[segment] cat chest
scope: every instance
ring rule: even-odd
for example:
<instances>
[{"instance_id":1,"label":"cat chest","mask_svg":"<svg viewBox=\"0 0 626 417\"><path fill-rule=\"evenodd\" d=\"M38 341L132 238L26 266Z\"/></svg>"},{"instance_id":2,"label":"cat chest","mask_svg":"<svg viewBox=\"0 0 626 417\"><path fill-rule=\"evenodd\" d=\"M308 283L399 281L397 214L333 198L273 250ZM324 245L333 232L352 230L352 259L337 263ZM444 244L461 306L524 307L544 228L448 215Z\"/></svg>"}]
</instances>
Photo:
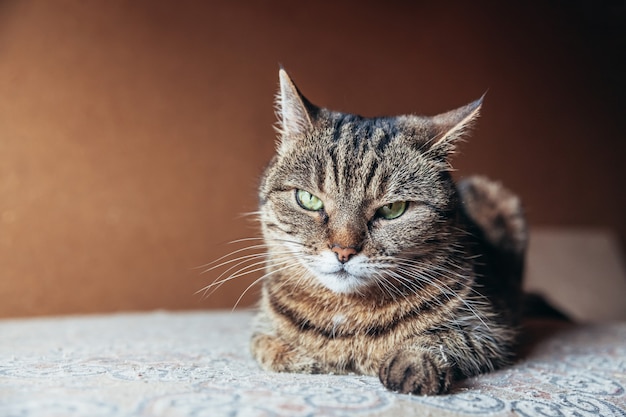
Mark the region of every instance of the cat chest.
<instances>
[{"instance_id":1,"label":"cat chest","mask_svg":"<svg viewBox=\"0 0 626 417\"><path fill-rule=\"evenodd\" d=\"M424 317L402 314L393 308L367 308L353 305L345 309L315 308L307 303L289 303L277 297L268 297L268 306L278 336L290 345L324 363L338 363L337 368L365 373L370 373L379 366L381 360L393 348L419 333L425 324Z\"/></svg>"},{"instance_id":2,"label":"cat chest","mask_svg":"<svg viewBox=\"0 0 626 417\"><path fill-rule=\"evenodd\" d=\"M389 350L402 341L410 337L410 332L406 325L383 328L372 323L355 322L353 317L341 313L330 314L323 320L317 321L307 320L297 323L283 317L281 318L282 326L281 336L291 344L324 362L345 364L345 369L365 373L370 373L378 369L379 363Z\"/></svg>"},{"instance_id":3,"label":"cat chest","mask_svg":"<svg viewBox=\"0 0 626 417\"><path fill-rule=\"evenodd\" d=\"M310 332L300 335L299 342L307 352L323 363L334 364L337 372L354 372L366 374L376 374L383 359L394 346L398 344L398 340L403 338L401 334L392 332L382 334L378 332L368 331L361 327L354 328L350 326L349 318L341 314L337 314L330 317L326 332Z\"/></svg>"}]
</instances>

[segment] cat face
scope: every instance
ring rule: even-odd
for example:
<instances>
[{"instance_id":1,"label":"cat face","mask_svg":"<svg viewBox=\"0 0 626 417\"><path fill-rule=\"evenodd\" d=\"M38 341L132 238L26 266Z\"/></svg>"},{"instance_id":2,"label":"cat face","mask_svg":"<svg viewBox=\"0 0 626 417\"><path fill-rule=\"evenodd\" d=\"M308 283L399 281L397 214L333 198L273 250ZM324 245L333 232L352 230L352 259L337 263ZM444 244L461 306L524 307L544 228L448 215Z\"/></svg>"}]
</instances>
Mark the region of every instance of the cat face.
<instances>
[{"instance_id":1,"label":"cat face","mask_svg":"<svg viewBox=\"0 0 626 417\"><path fill-rule=\"evenodd\" d=\"M374 288L389 292L403 286L414 285L422 262L425 272L450 245L437 244L450 234L456 206L454 185L448 172L447 158L459 133L477 114L480 102L434 118L411 116L369 118L329 111L314 106L300 94L285 72L281 70L281 88L279 99L281 120L278 152L265 172L260 191L260 217L271 261L279 268L291 269L294 278L311 281L337 293L357 293Z\"/></svg>"}]
</instances>

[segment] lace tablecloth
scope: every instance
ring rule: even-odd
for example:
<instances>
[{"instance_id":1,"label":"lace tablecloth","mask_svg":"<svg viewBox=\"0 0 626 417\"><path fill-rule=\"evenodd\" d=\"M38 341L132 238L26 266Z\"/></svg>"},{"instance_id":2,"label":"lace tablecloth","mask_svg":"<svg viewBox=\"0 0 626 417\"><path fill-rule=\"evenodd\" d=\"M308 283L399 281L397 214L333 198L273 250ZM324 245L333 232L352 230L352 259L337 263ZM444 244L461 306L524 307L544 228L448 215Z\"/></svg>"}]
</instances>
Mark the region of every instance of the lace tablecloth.
<instances>
[{"instance_id":1,"label":"lace tablecloth","mask_svg":"<svg viewBox=\"0 0 626 417\"><path fill-rule=\"evenodd\" d=\"M252 311L237 312L198 312L176 313L162 312L0 321L0 416L91 416L289 416L403 416L407 415L458 416L481 415L562 416L626 416L626 323L585 326L533 326L523 359L510 368L462 382L451 395L432 397L407 396L386 391L375 377L358 376L275 374L261 371L250 357L248 346Z\"/></svg>"}]
</instances>

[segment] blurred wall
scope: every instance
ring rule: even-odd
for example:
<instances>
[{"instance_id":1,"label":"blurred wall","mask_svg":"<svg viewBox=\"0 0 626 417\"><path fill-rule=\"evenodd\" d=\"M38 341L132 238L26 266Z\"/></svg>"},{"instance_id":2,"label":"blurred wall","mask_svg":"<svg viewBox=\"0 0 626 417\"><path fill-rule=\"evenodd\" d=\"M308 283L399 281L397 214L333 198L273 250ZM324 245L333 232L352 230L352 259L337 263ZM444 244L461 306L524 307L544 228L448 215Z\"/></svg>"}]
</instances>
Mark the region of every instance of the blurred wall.
<instances>
[{"instance_id":1,"label":"blurred wall","mask_svg":"<svg viewBox=\"0 0 626 417\"><path fill-rule=\"evenodd\" d=\"M279 64L283 64L311 101L334 109L369 115L405 113L434 114L459 106L487 93L480 123L454 162L460 176L478 172L502 180L524 198L532 225L597 226L611 229L626 237L624 186L625 115L623 2L544 1L524 2L343 2L113 1L0 1L0 317L165 308L170 309L232 307L242 291L260 275L241 277L206 298L194 293L219 275L196 268L240 246L227 245L230 240L257 235L255 221L241 214L255 210L255 189L258 177L274 149L273 102ZM248 306L256 297L252 289L239 304Z\"/></svg>"}]
</instances>

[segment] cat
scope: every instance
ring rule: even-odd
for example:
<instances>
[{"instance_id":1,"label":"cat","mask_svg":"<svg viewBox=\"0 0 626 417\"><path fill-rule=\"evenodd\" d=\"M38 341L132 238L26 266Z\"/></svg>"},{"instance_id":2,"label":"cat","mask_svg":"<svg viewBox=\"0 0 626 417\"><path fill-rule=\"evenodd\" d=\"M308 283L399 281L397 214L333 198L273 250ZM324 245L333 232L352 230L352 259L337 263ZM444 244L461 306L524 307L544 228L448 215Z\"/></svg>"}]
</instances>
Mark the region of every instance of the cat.
<instances>
[{"instance_id":1,"label":"cat","mask_svg":"<svg viewBox=\"0 0 626 417\"><path fill-rule=\"evenodd\" d=\"M262 279L262 293L251 342L251 354L266 371L375 375L391 391L421 395L446 394L456 380L496 369L512 361L518 330L522 277L527 240L527 228L520 199L498 183L476 175L456 183L451 176L450 155L479 114L483 99L433 117L410 115L368 118L319 108L303 96L283 68L279 73L280 87L277 96L278 136L277 151L262 176L259 192L259 217L266 248L265 273Z\"/></svg>"}]
</instances>

